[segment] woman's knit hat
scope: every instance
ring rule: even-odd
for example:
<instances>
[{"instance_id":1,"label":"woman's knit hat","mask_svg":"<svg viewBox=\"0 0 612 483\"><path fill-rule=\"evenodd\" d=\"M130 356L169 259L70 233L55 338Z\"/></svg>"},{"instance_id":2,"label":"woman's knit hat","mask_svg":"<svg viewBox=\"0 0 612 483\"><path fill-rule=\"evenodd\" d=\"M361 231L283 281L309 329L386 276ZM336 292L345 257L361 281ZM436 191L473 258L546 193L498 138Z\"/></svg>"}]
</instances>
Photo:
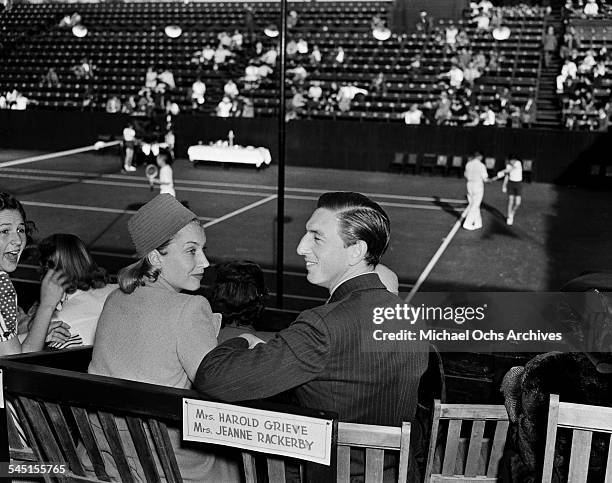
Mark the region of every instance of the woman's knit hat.
<instances>
[{"instance_id":1,"label":"woman's knit hat","mask_svg":"<svg viewBox=\"0 0 612 483\"><path fill-rule=\"evenodd\" d=\"M170 239L180 230L198 216L185 207L170 194L164 193L157 196L140 208L128 222L128 230L139 257L143 257Z\"/></svg>"}]
</instances>

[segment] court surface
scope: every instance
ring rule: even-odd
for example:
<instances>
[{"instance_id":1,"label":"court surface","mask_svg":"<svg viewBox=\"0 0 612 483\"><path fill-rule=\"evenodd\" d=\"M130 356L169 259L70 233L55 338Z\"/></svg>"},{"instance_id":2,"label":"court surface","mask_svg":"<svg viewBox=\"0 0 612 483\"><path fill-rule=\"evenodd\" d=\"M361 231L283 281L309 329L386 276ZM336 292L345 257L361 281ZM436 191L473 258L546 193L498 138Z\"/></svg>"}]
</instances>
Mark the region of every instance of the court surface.
<instances>
[{"instance_id":1,"label":"court surface","mask_svg":"<svg viewBox=\"0 0 612 483\"><path fill-rule=\"evenodd\" d=\"M421 290L445 290L538 291L557 290L562 284L585 271L612 269L612 200L609 192L600 192L535 183L525 185L522 205L511 228L505 224L506 197L501 191L501 183L487 184L483 206L484 229L473 232L457 229L456 224L465 206L465 182L459 178L288 167L286 177L285 228L286 307L296 311L322 302L326 296L325 291L306 283L303 259L294 252L321 192L336 190L350 190L366 193L382 205L392 219L392 243L383 261L400 275L402 293L408 293L416 281L422 282ZM118 157L93 151L7 166L7 162L47 153L27 151L3 150L0 154L0 189L14 194L24 203L29 217L38 225L37 239L58 232L76 233L85 241L100 263L112 272L134 260L126 225L128 218L159 191L150 191L142 166L136 173L122 174ZM173 166L177 197L199 215L207 228L207 254L213 263L234 259L247 259L259 262L266 271L270 290L274 293L274 275L276 228L276 166L261 170L250 167L199 164L195 167L180 158ZM22 280L35 279L35 274L26 260L16 277Z\"/></svg>"}]
</instances>

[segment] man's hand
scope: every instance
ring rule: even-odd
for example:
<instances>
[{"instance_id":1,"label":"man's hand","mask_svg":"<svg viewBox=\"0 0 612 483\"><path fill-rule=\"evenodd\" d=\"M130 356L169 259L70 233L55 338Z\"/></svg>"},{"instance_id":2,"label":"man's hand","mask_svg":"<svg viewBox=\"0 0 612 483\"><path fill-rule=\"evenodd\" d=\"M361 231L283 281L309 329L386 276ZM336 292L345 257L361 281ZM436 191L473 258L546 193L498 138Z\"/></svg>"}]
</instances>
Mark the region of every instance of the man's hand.
<instances>
[{"instance_id":1,"label":"man's hand","mask_svg":"<svg viewBox=\"0 0 612 483\"><path fill-rule=\"evenodd\" d=\"M261 343L265 343L263 340L256 336L252 334L248 333L244 333L239 336L240 337L245 338L249 343L249 349L253 348L257 345Z\"/></svg>"}]
</instances>

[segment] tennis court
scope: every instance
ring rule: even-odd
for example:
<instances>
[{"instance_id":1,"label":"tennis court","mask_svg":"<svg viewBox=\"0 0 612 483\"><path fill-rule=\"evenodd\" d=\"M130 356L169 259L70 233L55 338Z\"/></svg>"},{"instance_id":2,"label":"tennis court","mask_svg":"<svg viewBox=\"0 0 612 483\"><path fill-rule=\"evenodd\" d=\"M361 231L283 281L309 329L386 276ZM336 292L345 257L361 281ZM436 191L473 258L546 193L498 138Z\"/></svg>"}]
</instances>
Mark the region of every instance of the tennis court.
<instances>
[{"instance_id":1,"label":"tennis court","mask_svg":"<svg viewBox=\"0 0 612 483\"><path fill-rule=\"evenodd\" d=\"M465 205L465 182L457 178L288 167L286 176L285 229L286 308L297 310L317 304L326 297L325 291L306 283L303 260L294 251L320 193L332 190L352 190L368 194L385 208L392 221L392 242L383 262L399 273L402 292L408 292L427 267L431 268L420 290L557 290L561 284L587 270L611 269L612 261L609 243L612 238L612 205L609 193L588 191L543 184L527 184L515 225L509 228L505 223L505 198L499 183L487 185L483 207L484 228L473 233L454 227ZM151 191L142 166L133 174L122 174L117 156L92 151L46 159L41 152L0 150L0 189L13 193L25 204L29 217L37 223L37 239L58 232L75 233L86 242L100 263L112 272L131 261L133 253L125 224L131 215L158 192ZM276 225L276 166L258 171L251 167L224 167L207 164L192 165L186 160L178 159L173 166L177 198L188 203L207 226L207 253L213 263L233 259L249 259L260 263L267 273L270 289L274 293L274 276ZM26 264L15 276L24 280L36 277ZM6 166L8 161L25 159L40 155L40 159ZM446 239L444 250L438 250Z\"/></svg>"}]
</instances>

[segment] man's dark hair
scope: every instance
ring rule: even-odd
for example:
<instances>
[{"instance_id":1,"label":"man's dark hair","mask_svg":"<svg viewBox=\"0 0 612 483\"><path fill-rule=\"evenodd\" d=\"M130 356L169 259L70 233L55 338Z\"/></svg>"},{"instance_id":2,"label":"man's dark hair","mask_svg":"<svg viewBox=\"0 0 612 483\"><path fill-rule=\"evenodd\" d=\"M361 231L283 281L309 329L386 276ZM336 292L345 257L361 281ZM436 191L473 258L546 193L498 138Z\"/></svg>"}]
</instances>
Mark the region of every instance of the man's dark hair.
<instances>
[{"instance_id":1,"label":"man's dark hair","mask_svg":"<svg viewBox=\"0 0 612 483\"><path fill-rule=\"evenodd\" d=\"M346 246L350 246L361 240L367 244L368 249L365 260L368 265L375 266L379 263L381 257L387 249L390 238L390 219L378 203L361 194L353 192L330 192L322 195L318 201L317 208L322 208L337 212L336 214L339 225L339 234Z\"/></svg>"}]
</instances>

